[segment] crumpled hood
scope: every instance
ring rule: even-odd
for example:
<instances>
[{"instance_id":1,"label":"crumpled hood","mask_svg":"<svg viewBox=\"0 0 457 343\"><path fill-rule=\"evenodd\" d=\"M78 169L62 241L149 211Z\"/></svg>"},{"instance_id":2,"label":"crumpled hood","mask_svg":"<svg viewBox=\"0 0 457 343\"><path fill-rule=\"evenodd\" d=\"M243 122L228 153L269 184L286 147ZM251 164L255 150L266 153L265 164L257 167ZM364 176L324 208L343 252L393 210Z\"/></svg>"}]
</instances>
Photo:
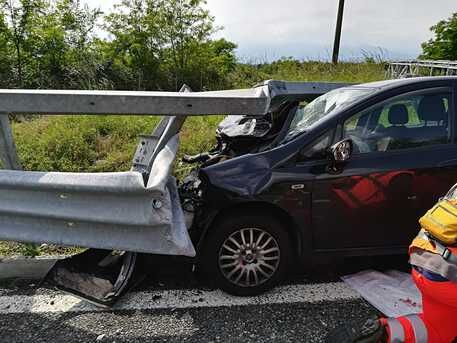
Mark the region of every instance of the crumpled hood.
<instances>
[{"instance_id":1,"label":"crumpled hood","mask_svg":"<svg viewBox=\"0 0 457 343\"><path fill-rule=\"evenodd\" d=\"M205 168L202 172L206 175L210 183L214 186L226 189L241 195L247 195L254 194L266 183L271 179L272 171L271 165L267 158L263 158L259 156L254 157L249 154L247 155Z\"/></svg>"},{"instance_id":2,"label":"crumpled hood","mask_svg":"<svg viewBox=\"0 0 457 343\"><path fill-rule=\"evenodd\" d=\"M303 145L303 141L296 140L288 143L287 146L280 146L270 150L258 153L247 154L206 167L200 170L200 171L212 186L227 190L243 196L251 196L260 193L274 183L284 181L301 181L305 178L313 178L314 176L310 174L298 174L289 167L295 164L296 157Z\"/></svg>"},{"instance_id":3,"label":"crumpled hood","mask_svg":"<svg viewBox=\"0 0 457 343\"><path fill-rule=\"evenodd\" d=\"M223 136L232 138L235 137L251 137L260 138L266 136L269 132L272 127L271 121L267 118L263 116L262 117L246 116L241 115L237 116L228 116L220 122L216 131L218 136Z\"/></svg>"}]
</instances>

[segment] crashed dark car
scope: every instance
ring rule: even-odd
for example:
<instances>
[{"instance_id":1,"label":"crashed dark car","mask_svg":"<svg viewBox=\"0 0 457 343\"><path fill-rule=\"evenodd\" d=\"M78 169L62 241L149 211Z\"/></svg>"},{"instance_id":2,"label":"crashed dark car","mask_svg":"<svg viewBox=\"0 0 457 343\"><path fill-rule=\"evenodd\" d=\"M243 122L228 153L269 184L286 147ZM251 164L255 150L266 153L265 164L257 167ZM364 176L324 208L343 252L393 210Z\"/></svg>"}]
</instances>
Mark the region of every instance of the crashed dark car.
<instances>
[{"instance_id":1,"label":"crashed dark car","mask_svg":"<svg viewBox=\"0 0 457 343\"><path fill-rule=\"evenodd\" d=\"M153 269L147 264L147 257L153 255L185 256L191 260L199 274L208 278L228 292L239 295L258 294L276 285L291 266L309 267L324 257L360 256L405 253L409 243L417 232L417 219L454 184L457 177L457 147L455 143L456 77L430 77L385 81L356 85L321 83L267 81L251 89L192 93L184 86L181 92L54 91L0 90L0 113L79 114L114 114L165 115L151 135L141 137L130 171L117 173L73 173L0 170L0 240L82 246L90 249L79 255L58 262L45 278L59 288L108 307ZM171 174L179 143L179 131L188 115L228 114L216 130L217 144L209 151L183 158L183 163L190 163L192 172L182 180L176 180ZM1 161L10 169L17 169L7 118L0 115L0 138L8 153L0 149Z\"/></svg>"},{"instance_id":2,"label":"crashed dark car","mask_svg":"<svg viewBox=\"0 0 457 343\"><path fill-rule=\"evenodd\" d=\"M227 117L217 129L217 146L210 151L196 156L185 156L184 161L197 164L196 170L179 186L184 210L195 212L191 235L198 252L197 257L199 270L217 281L218 285L228 292L240 295L258 294L276 284L292 264L310 265L323 256L355 256L405 253L409 243L417 231L419 217L438 200L457 179L457 147L455 143L455 95L457 77L435 77L376 82L340 88L323 95L308 104L298 95L266 117L247 116Z\"/></svg>"}]
</instances>

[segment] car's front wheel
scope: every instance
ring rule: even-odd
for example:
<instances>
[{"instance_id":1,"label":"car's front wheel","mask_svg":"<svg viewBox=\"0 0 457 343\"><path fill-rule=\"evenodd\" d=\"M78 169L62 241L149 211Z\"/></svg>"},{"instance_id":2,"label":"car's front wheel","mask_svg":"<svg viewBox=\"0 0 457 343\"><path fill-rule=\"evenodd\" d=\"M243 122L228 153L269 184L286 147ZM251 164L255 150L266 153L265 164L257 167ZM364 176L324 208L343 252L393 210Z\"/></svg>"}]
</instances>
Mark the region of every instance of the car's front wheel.
<instances>
[{"instance_id":1,"label":"car's front wheel","mask_svg":"<svg viewBox=\"0 0 457 343\"><path fill-rule=\"evenodd\" d=\"M273 217L267 216L240 215L227 217L217 222L210 232L205 244L205 248L200 258L200 266L206 276L214 280L220 288L232 294L245 296L259 294L273 287L281 280L288 266L290 251L289 237L283 225Z\"/></svg>"}]
</instances>

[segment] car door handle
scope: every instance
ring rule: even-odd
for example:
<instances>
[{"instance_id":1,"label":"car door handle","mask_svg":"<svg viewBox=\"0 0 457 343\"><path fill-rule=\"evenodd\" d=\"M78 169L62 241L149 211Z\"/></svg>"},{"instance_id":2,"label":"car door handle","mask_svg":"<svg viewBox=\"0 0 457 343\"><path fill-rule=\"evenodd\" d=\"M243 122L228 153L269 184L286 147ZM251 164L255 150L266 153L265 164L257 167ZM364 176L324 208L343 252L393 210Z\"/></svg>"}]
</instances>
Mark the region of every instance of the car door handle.
<instances>
[{"instance_id":1,"label":"car door handle","mask_svg":"<svg viewBox=\"0 0 457 343\"><path fill-rule=\"evenodd\" d=\"M305 185L303 184L293 184L295 185L291 185L291 190L301 190L305 188Z\"/></svg>"},{"instance_id":2,"label":"car door handle","mask_svg":"<svg viewBox=\"0 0 457 343\"><path fill-rule=\"evenodd\" d=\"M406 198L409 200L416 200L417 198L417 196L415 195L411 195Z\"/></svg>"}]
</instances>

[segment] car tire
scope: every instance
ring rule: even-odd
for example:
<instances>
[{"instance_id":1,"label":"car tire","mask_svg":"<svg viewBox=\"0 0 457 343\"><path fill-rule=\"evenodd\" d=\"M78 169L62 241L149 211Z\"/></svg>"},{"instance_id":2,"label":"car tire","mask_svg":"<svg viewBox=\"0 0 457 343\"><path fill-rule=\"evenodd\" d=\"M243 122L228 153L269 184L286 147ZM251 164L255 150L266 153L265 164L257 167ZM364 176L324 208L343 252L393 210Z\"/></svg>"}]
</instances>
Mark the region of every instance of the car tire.
<instances>
[{"instance_id":1,"label":"car tire","mask_svg":"<svg viewBox=\"0 0 457 343\"><path fill-rule=\"evenodd\" d=\"M231 294L241 296L251 296L260 294L272 288L279 283L285 274L289 265L290 255L290 241L287 231L280 221L273 217L263 215L233 214L217 221L211 228L206 240L203 251L200 255L198 268L200 273L207 279L215 282L217 287Z\"/></svg>"}]
</instances>

